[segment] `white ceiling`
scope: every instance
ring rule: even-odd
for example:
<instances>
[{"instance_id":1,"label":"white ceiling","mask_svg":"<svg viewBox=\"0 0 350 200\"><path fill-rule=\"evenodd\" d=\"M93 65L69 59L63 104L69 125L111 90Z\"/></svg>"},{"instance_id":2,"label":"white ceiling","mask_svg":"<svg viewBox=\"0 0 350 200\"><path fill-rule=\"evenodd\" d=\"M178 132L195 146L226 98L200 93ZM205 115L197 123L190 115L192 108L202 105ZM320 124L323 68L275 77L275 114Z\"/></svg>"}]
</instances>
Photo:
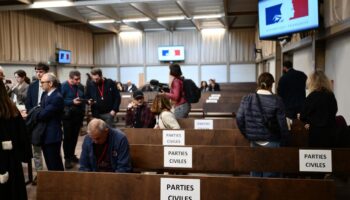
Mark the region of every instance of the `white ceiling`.
<instances>
[{"instance_id":1,"label":"white ceiling","mask_svg":"<svg viewBox=\"0 0 350 200\"><path fill-rule=\"evenodd\" d=\"M32 2L44 0L0 0L0 11L15 10L29 10L32 12L38 13L50 18L58 23L83 23L88 24L88 20L113 19L118 22L111 24L99 24L89 25L93 32L115 32L135 30L145 31L160 30L171 30L169 31L184 29L222 28L233 29L251 27L255 27L257 20L257 8L258 0L78 0L72 1L72 5L65 7L44 8L36 9L32 8ZM157 17L168 17L171 16L185 16L185 20L161 21L157 21ZM221 14L223 17L212 19L193 19L193 16L202 15L210 15L212 14ZM152 20L145 22L130 22L126 23L122 22L123 19L142 18L149 17Z\"/></svg>"}]
</instances>

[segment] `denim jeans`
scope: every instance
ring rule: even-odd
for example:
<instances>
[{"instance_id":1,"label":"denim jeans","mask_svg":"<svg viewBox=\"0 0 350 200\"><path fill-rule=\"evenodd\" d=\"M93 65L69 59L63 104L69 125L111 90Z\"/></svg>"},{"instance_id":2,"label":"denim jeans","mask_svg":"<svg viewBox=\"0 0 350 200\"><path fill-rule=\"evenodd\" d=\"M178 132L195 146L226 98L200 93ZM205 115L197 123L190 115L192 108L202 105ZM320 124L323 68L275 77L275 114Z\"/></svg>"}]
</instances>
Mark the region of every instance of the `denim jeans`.
<instances>
[{"instance_id":1,"label":"denim jeans","mask_svg":"<svg viewBox=\"0 0 350 200\"><path fill-rule=\"evenodd\" d=\"M252 172L254 171L250 172L250 176L255 177L281 177L281 173L275 172ZM279 148L280 146L280 142L269 142L268 144L264 145L257 144L256 142L252 141L250 144L251 147L260 147L275 148Z\"/></svg>"},{"instance_id":2,"label":"denim jeans","mask_svg":"<svg viewBox=\"0 0 350 200\"><path fill-rule=\"evenodd\" d=\"M186 103L179 105L174 108L174 114L176 119L183 118L187 118L190 111L191 107L190 103L187 103L186 101Z\"/></svg>"}]
</instances>

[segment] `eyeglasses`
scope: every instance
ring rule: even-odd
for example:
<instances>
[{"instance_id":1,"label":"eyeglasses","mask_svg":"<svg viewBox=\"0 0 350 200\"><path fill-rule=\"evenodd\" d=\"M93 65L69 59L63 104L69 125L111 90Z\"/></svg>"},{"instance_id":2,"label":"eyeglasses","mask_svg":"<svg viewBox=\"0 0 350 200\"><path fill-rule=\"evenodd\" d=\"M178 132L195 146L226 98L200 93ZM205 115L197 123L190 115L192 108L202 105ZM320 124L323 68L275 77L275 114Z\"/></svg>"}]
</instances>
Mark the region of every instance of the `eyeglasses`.
<instances>
[{"instance_id":1,"label":"eyeglasses","mask_svg":"<svg viewBox=\"0 0 350 200\"><path fill-rule=\"evenodd\" d=\"M40 83L42 84L51 82L49 81L41 81Z\"/></svg>"}]
</instances>

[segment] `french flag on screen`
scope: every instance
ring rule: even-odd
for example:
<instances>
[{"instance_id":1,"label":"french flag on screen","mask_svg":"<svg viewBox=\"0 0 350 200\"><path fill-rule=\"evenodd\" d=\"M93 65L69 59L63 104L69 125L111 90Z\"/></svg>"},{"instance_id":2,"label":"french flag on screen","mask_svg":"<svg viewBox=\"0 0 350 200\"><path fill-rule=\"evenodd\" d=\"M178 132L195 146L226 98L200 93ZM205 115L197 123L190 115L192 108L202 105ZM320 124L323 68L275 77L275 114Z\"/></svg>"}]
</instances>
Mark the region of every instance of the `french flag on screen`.
<instances>
[{"instance_id":1,"label":"french flag on screen","mask_svg":"<svg viewBox=\"0 0 350 200\"><path fill-rule=\"evenodd\" d=\"M283 0L283 3L274 5L266 8L265 10L266 14L266 25L270 25L272 24L279 23L295 19L302 17L308 16L308 0Z\"/></svg>"}]
</instances>

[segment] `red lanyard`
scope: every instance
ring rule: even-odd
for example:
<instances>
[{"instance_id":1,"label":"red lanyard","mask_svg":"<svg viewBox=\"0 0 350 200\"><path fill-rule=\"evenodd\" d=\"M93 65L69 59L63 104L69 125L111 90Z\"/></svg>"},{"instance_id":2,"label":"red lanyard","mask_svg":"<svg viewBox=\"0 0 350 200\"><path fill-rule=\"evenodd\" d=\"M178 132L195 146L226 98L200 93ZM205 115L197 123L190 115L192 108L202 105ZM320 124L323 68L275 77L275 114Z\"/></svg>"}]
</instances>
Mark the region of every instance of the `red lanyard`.
<instances>
[{"instance_id":1,"label":"red lanyard","mask_svg":"<svg viewBox=\"0 0 350 200\"><path fill-rule=\"evenodd\" d=\"M101 163L103 158L105 157L107 150L108 146L108 142L107 142L104 147L102 154L100 155L98 159L98 163Z\"/></svg>"},{"instance_id":2,"label":"red lanyard","mask_svg":"<svg viewBox=\"0 0 350 200\"><path fill-rule=\"evenodd\" d=\"M100 89L99 84L97 87L101 98L103 101L104 84L104 80L102 78L102 85Z\"/></svg>"},{"instance_id":3,"label":"red lanyard","mask_svg":"<svg viewBox=\"0 0 350 200\"><path fill-rule=\"evenodd\" d=\"M69 83L68 83L70 88L73 93L74 93L74 89L73 86ZM77 87L76 93L76 97L79 97L78 90L78 89Z\"/></svg>"}]
</instances>

